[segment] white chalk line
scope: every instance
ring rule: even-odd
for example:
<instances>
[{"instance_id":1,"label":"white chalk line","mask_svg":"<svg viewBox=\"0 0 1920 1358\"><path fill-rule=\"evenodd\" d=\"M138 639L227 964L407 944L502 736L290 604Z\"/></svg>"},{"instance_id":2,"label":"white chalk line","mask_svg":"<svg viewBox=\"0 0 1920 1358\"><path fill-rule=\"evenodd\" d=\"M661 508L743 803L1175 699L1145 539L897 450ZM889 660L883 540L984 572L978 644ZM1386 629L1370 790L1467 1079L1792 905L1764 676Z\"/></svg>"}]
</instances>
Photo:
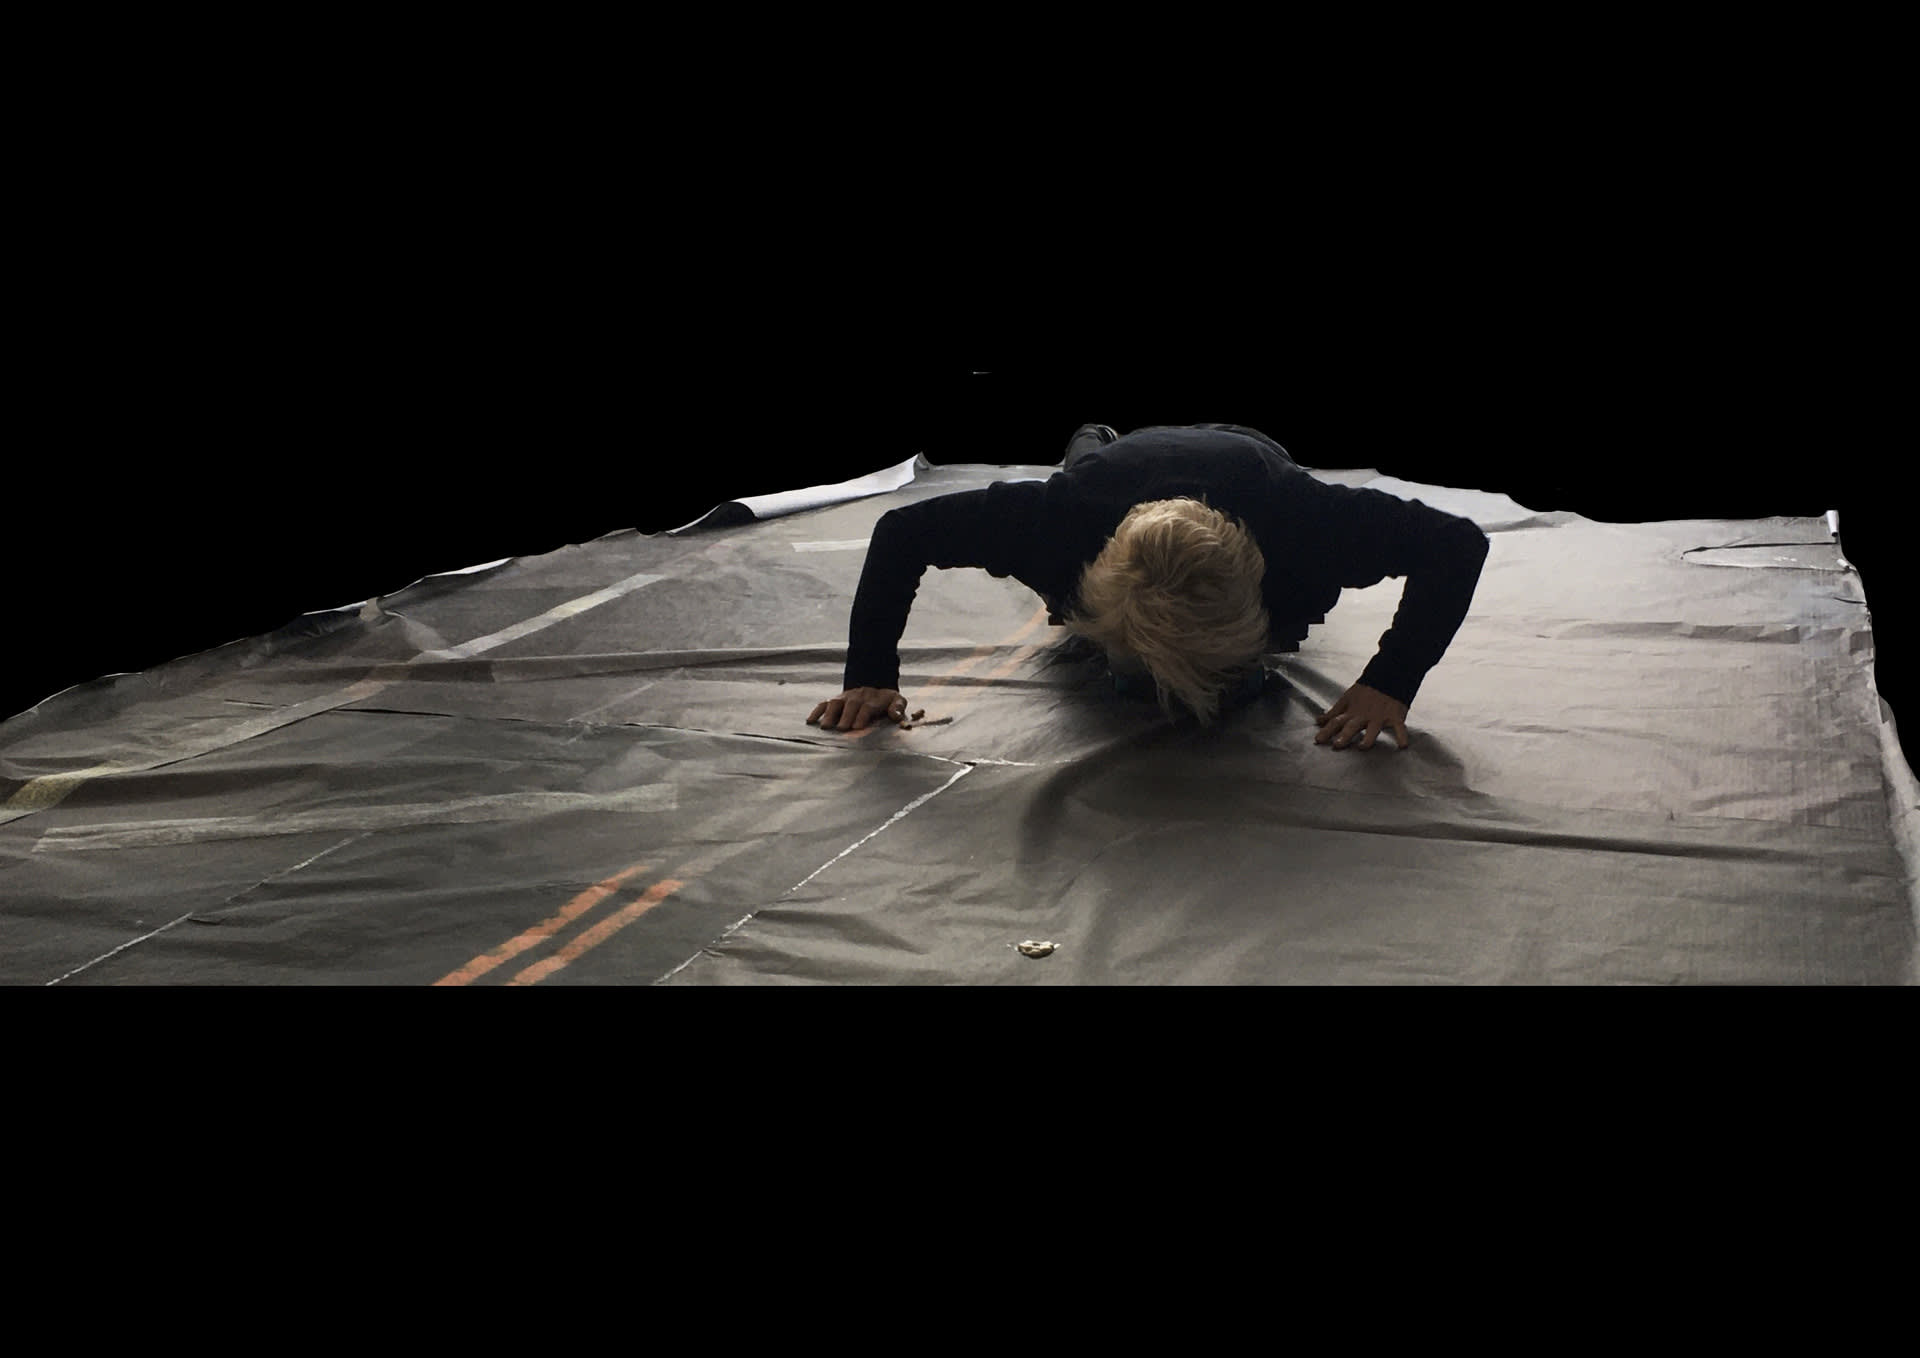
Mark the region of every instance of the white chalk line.
<instances>
[{"instance_id":1,"label":"white chalk line","mask_svg":"<svg viewBox=\"0 0 1920 1358\"><path fill-rule=\"evenodd\" d=\"M523 792L487 795L416 804L343 806L308 812L269 811L255 815L144 821L63 827L50 830L33 845L33 854L108 851L219 841L303 835L336 830L372 831L459 824L480 824L584 812L619 814L671 812L678 809L678 785L660 782L602 793L556 792Z\"/></svg>"},{"instance_id":2,"label":"white chalk line","mask_svg":"<svg viewBox=\"0 0 1920 1358\"><path fill-rule=\"evenodd\" d=\"M0 808L1 825L59 804L80 786L95 777L119 773L146 772L228 748L267 733L351 703L369 698L404 680L406 668L425 663L473 658L668 577L643 573L555 607L535 617L458 646L421 653L404 662L375 666L376 677L370 677L326 695L225 728L218 740L205 741L139 764L104 763L87 769L45 776L28 781Z\"/></svg>"},{"instance_id":3,"label":"white chalk line","mask_svg":"<svg viewBox=\"0 0 1920 1358\"><path fill-rule=\"evenodd\" d=\"M940 787L918 797L892 816L883 824L833 857L771 903L775 906L802 888L823 872L952 786L961 778L974 770L971 764L960 768ZM664 983L713 948L722 944L757 914L757 909L742 917L710 943L657 980L655 984Z\"/></svg>"},{"instance_id":4,"label":"white chalk line","mask_svg":"<svg viewBox=\"0 0 1920 1358\"><path fill-rule=\"evenodd\" d=\"M53 986L99 964L192 918L197 911L190 911L156 929L123 943L103 954L45 983L48 987ZM365 833L353 835L297 864L272 875L227 898L221 905L230 905L266 885L291 875L341 848L366 837Z\"/></svg>"}]
</instances>

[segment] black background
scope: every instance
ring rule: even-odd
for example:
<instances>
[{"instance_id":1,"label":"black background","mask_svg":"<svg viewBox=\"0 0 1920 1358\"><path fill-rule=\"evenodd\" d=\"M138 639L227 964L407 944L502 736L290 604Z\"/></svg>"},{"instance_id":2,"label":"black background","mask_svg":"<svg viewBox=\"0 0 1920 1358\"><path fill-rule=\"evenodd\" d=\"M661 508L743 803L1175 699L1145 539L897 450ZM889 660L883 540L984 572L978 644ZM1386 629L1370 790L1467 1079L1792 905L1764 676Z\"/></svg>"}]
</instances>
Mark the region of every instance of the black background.
<instances>
[{"instance_id":1,"label":"black background","mask_svg":"<svg viewBox=\"0 0 1920 1358\"><path fill-rule=\"evenodd\" d=\"M1244 423L1268 432L1309 468L1371 467L1412 480L1504 491L1528 506L1615 520L1841 515L1844 552L1861 571L1874 615L1880 688L1899 714L1911 712L1910 603L1894 582L1905 529L1868 433L1851 425L1845 393L1758 342L1699 362L1687 342L1643 343L1629 359L1513 343L1451 346L1436 334L1398 345L1273 343L1196 353L1170 344L1133 361L1075 335L955 357L752 354L689 360L596 342L509 340L478 316L465 332L442 316L429 362L410 335L289 359L222 338L217 365L165 364L163 378L117 384L110 405L75 410L72 436L43 461L7 473L16 576L0 711L11 716L71 684L152 665L279 627L300 615L397 590L426 574L558 548L628 527L656 533L688 523L722 500L859 476L924 452L933 462L1054 463L1078 424Z\"/></svg>"}]
</instances>

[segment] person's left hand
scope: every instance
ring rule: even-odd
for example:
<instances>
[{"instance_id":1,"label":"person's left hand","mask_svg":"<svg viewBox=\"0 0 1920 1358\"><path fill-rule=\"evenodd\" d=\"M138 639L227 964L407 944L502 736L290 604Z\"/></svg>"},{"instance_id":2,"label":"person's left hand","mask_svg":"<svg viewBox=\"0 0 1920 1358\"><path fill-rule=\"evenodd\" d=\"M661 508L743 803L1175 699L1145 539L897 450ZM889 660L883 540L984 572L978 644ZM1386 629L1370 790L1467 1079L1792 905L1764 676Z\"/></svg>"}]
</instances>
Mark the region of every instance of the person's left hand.
<instances>
[{"instance_id":1,"label":"person's left hand","mask_svg":"<svg viewBox=\"0 0 1920 1358\"><path fill-rule=\"evenodd\" d=\"M1357 748L1369 750L1382 730L1390 727L1395 732L1398 748L1404 751L1411 743L1404 723L1409 710L1407 705L1368 686L1355 683L1320 719L1320 730L1315 743L1324 744L1331 739L1335 749L1345 748L1349 741L1365 732Z\"/></svg>"}]
</instances>

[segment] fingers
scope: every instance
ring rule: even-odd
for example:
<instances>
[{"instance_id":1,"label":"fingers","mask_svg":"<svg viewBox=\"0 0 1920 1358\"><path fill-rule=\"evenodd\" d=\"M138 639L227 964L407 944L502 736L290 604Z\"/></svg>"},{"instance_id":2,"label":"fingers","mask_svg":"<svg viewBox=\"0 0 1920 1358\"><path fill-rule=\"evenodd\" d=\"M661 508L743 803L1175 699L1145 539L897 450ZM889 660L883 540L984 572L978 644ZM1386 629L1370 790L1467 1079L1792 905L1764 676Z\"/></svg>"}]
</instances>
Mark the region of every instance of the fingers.
<instances>
[{"instance_id":1,"label":"fingers","mask_svg":"<svg viewBox=\"0 0 1920 1358\"><path fill-rule=\"evenodd\" d=\"M906 706L904 698L884 697L876 699L865 700L858 704L858 715L855 725L850 729L859 730L878 723L883 718L897 723L905 720ZM849 711L853 711L853 705L849 705Z\"/></svg>"},{"instance_id":2,"label":"fingers","mask_svg":"<svg viewBox=\"0 0 1920 1358\"><path fill-rule=\"evenodd\" d=\"M1351 744L1360 749L1371 749L1383 731L1392 730L1398 749L1408 749L1411 741L1400 715L1405 705L1357 684L1319 717L1320 729L1314 742L1342 749Z\"/></svg>"},{"instance_id":3,"label":"fingers","mask_svg":"<svg viewBox=\"0 0 1920 1358\"><path fill-rule=\"evenodd\" d=\"M1331 740L1336 749L1344 747L1355 734L1364 729L1366 723L1358 716L1348 716L1342 719L1330 715L1323 723L1319 733L1316 737L1316 743L1324 744Z\"/></svg>"},{"instance_id":4,"label":"fingers","mask_svg":"<svg viewBox=\"0 0 1920 1358\"><path fill-rule=\"evenodd\" d=\"M818 704L808 717L807 724L820 726L822 730L859 731L878 723L883 717L898 722L904 721L906 714L906 700L899 693L887 690L851 690L837 697Z\"/></svg>"},{"instance_id":5,"label":"fingers","mask_svg":"<svg viewBox=\"0 0 1920 1358\"><path fill-rule=\"evenodd\" d=\"M1358 749L1371 749L1382 730L1391 726L1396 732L1398 748L1405 749L1410 743L1403 724L1387 719L1364 720L1358 717L1348 717L1343 721L1325 725L1315 739L1315 744L1327 744L1330 740L1334 749L1344 749L1351 743Z\"/></svg>"}]
</instances>

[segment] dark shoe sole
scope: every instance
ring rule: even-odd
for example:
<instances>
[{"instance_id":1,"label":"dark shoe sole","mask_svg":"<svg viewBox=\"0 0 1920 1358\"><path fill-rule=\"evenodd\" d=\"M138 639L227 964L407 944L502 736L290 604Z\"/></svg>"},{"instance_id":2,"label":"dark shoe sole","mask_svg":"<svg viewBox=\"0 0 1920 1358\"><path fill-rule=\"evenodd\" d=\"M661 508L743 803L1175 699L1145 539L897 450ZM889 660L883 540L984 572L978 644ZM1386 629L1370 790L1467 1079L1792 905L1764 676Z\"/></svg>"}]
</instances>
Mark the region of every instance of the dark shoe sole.
<instances>
[{"instance_id":1,"label":"dark shoe sole","mask_svg":"<svg viewBox=\"0 0 1920 1358\"><path fill-rule=\"evenodd\" d=\"M1110 426L1089 424L1081 426L1070 438L1062 465L1064 470L1070 468L1086 453L1117 441L1119 436Z\"/></svg>"}]
</instances>

